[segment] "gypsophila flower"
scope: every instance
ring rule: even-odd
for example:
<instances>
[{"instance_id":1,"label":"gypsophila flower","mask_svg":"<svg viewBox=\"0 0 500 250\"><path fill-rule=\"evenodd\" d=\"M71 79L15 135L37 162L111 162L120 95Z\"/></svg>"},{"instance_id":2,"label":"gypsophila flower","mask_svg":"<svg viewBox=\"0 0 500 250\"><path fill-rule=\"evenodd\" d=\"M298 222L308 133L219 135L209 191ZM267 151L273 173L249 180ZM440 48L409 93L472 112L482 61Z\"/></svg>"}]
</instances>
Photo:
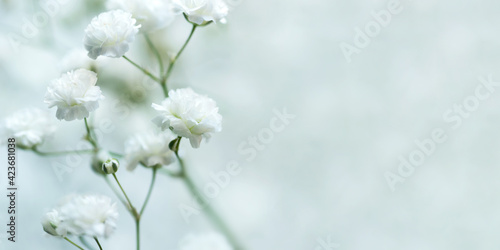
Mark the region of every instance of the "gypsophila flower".
<instances>
[{"instance_id":1,"label":"gypsophila flower","mask_svg":"<svg viewBox=\"0 0 500 250\"><path fill-rule=\"evenodd\" d=\"M165 27L171 23L176 15L173 10L173 6L169 0L108 0L107 5L107 9L121 9L132 14L132 17L137 20L137 23L141 25L140 32L148 32L160 29Z\"/></svg>"},{"instance_id":2,"label":"gypsophila flower","mask_svg":"<svg viewBox=\"0 0 500 250\"><path fill-rule=\"evenodd\" d=\"M66 228L60 226L62 221L61 217L59 213L56 209L54 209L46 214L43 218L41 224L42 222L43 229L45 232L53 236L60 236L65 237L67 233L67 232Z\"/></svg>"},{"instance_id":3,"label":"gypsophila flower","mask_svg":"<svg viewBox=\"0 0 500 250\"><path fill-rule=\"evenodd\" d=\"M139 32L140 25L135 25L136 21L132 16L133 15L122 10L113 10L102 13L92 19L92 20L85 30L84 45L90 58L95 59L100 55L116 58L122 57L129 49L129 44L133 42L137 33Z\"/></svg>"},{"instance_id":4,"label":"gypsophila flower","mask_svg":"<svg viewBox=\"0 0 500 250\"><path fill-rule=\"evenodd\" d=\"M128 139L125 144L126 159L128 163L127 168L129 170L133 170L140 163L147 167L153 167L157 165L167 165L173 163L175 160L175 156L169 147L169 142L175 139L175 136L169 133L156 134L150 131L143 133L137 134Z\"/></svg>"},{"instance_id":5,"label":"gypsophila flower","mask_svg":"<svg viewBox=\"0 0 500 250\"><path fill-rule=\"evenodd\" d=\"M219 233L212 232L210 233L194 235L189 235L183 238L180 243L180 250L233 250L233 249L225 238Z\"/></svg>"},{"instance_id":6,"label":"gypsophila flower","mask_svg":"<svg viewBox=\"0 0 500 250\"><path fill-rule=\"evenodd\" d=\"M229 8L223 0L173 0L174 5L176 11L184 13L189 21L198 25L203 25L213 21L214 22L218 22L225 23L226 21L225 17L227 16Z\"/></svg>"},{"instance_id":7,"label":"gypsophila flower","mask_svg":"<svg viewBox=\"0 0 500 250\"><path fill-rule=\"evenodd\" d=\"M31 109L24 109L17 112L6 118L4 123L5 133L7 137L13 136L16 140L18 146L26 148L31 148L42 143L46 137L54 132L56 128L51 119L48 113L37 108L33 108Z\"/></svg>"},{"instance_id":8,"label":"gypsophila flower","mask_svg":"<svg viewBox=\"0 0 500 250\"><path fill-rule=\"evenodd\" d=\"M208 140L213 132L217 132L221 131L222 116L218 112L218 108L214 100L205 96L200 95L196 93L190 88L169 90L169 97L163 101L160 105L152 103L152 107L159 112L159 116L154 118L153 122L159 126L162 130L169 129L178 135L189 139L192 147L198 148L203 138Z\"/></svg>"},{"instance_id":9,"label":"gypsophila flower","mask_svg":"<svg viewBox=\"0 0 500 250\"><path fill-rule=\"evenodd\" d=\"M90 112L96 110L99 106L98 102L104 98L99 87L95 86L97 81L97 76L94 72L84 69L79 69L62 75L59 79L53 80L49 86L45 97L45 101L49 106L49 108L57 106L57 110L56 117L60 120L64 120L69 121L77 119L80 120L89 116Z\"/></svg>"},{"instance_id":10,"label":"gypsophila flower","mask_svg":"<svg viewBox=\"0 0 500 250\"><path fill-rule=\"evenodd\" d=\"M109 197L100 195L76 195L67 197L61 206L55 209L58 213L60 222L56 229L57 233L59 234L58 228L62 228L59 230L65 230L69 233L77 236L104 237L110 236L114 231L116 227L116 222L118 218L118 213L116 203L113 203Z\"/></svg>"},{"instance_id":11,"label":"gypsophila flower","mask_svg":"<svg viewBox=\"0 0 500 250\"><path fill-rule=\"evenodd\" d=\"M64 56L59 64L59 69L60 67L61 72L66 72L77 69L82 68L90 70L95 67L95 63L97 62L91 59L87 56L87 51L82 48L80 49L75 49L71 50L67 53Z\"/></svg>"}]
</instances>

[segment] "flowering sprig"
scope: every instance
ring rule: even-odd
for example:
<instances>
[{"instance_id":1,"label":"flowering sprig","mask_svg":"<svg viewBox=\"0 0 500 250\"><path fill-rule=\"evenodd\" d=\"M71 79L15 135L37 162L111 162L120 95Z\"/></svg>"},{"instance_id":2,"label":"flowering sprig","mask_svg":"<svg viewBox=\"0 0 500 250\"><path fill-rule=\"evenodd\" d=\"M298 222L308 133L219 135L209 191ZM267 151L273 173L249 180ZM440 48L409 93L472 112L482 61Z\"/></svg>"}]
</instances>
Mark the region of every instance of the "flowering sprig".
<instances>
[{"instance_id":1,"label":"flowering sprig","mask_svg":"<svg viewBox=\"0 0 500 250\"><path fill-rule=\"evenodd\" d=\"M214 100L198 94L189 88L168 91L168 80L177 61L191 40L196 29L214 23L224 23L228 12L228 6L221 0L176 0L161 2L162 8L155 8L138 0L110 0L108 6L111 10L94 17L85 30L84 45L91 59L96 59L100 56L116 58L122 57L159 84L162 88L165 98L161 103L152 105L159 115L153 120L163 131L168 129L172 132L151 133L141 133L127 141L125 156L104 149L97 140L92 127L88 120L90 116L99 106L99 101L104 98L97 84L97 74L87 69L79 69L66 73L49 85L45 99L49 107L57 107L56 117L62 121L83 120L86 132L84 138L93 148L89 150L81 150L76 152L92 154L92 171L103 178L130 213L136 224L136 249L140 250L140 222L150 198L156 181L156 176L159 169L177 161L180 168L178 172L169 172L171 176L182 180L194 197L201 198L201 194L188 173L186 166L178 153L182 137L189 139L191 146L197 148L203 139L207 140L212 134L221 130L221 116ZM107 237L114 231L117 216L115 204L100 196L77 196L67 199L64 204L47 213L42 222L43 228L48 234L63 238L79 249L84 249L69 239L68 236L89 236L95 239L99 249L103 249L97 237ZM177 52L170 57L168 66L164 65L162 55L147 34L168 25L171 21L172 13L182 14L192 27L188 37ZM130 170L140 164L153 172L151 182L143 204L137 210L117 177L120 161L116 158L125 158ZM193 241L181 249L199 249L207 244L219 244L218 249L239 250L244 249L227 225L212 207L208 206L205 211L211 220L225 236L205 237L197 244ZM138 33L143 34L148 45L158 61L159 71L157 76L125 56ZM38 149L45 137L45 132L28 138L25 149L29 149L41 156L56 156L72 153L77 151L63 151L45 152ZM154 0L147 0L149 4L160 3ZM170 12L159 11L165 6ZM114 186L111 177L115 180Z\"/></svg>"}]
</instances>

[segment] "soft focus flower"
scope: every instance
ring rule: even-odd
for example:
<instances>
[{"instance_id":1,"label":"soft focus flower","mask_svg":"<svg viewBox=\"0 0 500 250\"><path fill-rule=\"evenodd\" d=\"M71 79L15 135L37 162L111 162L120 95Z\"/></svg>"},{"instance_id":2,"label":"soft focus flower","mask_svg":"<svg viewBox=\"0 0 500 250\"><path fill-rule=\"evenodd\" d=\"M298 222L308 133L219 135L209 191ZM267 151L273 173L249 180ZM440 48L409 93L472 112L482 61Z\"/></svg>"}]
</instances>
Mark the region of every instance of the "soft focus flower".
<instances>
[{"instance_id":1,"label":"soft focus flower","mask_svg":"<svg viewBox=\"0 0 500 250\"><path fill-rule=\"evenodd\" d=\"M57 106L57 110L56 117L61 120L63 119L69 121L76 119L82 119L89 116L89 112L96 110L99 106L98 101L104 99L104 98L99 87L95 86L97 81L96 73L85 69L78 69L64 74L58 79L54 80L49 86L45 97L45 101L50 107Z\"/></svg>"},{"instance_id":2,"label":"soft focus flower","mask_svg":"<svg viewBox=\"0 0 500 250\"><path fill-rule=\"evenodd\" d=\"M201 234L197 235L189 235L182 239L180 243L180 250L234 250L223 236L217 233L212 232L212 233Z\"/></svg>"},{"instance_id":3,"label":"soft focus flower","mask_svg":"<svg viewBox=\"0 0 500 250\"><path fill-rule=\"evenodd\" d=\"M160 105L152 103L152 107L161 114L154 118L153 122L159 126L164 130L168 128L178 135L189 139L193 148L198 148L203 137L209 140L211 133L221 131L222 116L218 113L218 108L214 100L205 96L199 95L189 88L184 89L170 90L168 98L163 101Z\"/></svg>"},{"instance_id":4,"label":"soft focus flower","mask_svg":"<svg viewBox=\"0 0 500 250\"><path fill-rule=\"evenodd\" d=\"M46 214L43 218L41 224L42 222L43 229L45 232L53 236L60 236L65 237L67 233L67 230L63 227L60 226L62 220L58 211L54 209Z\"/></svg>"},{"instance_id":5,"label":"soft focus flower","mask_svg":"<svg viewBox=\"0 0 500 250\"><path fill-rule=\"evenodd\" d=\"M41 144L46 137L55 131L56 127L53 123L48 113L37 108L31 109L24 109L17 112L6 118L4 124L6 136L12 136L16 139L17 145L27 148L31 148L34 146Z\"/></svg>"},{"instance_id":6,"label":"soft focus flower","mask_svg":"<svg viewBox=\"0 0 500 250\"><path fill-rule=\"evenodd\" d=\"M153 167L156 165L167 165L173 163L175 160L175 156L169 147L169 142L175 139L175 136L167 133L156 134L150 131L143 133L134 135L126 141L125 146L126 158L128 163L127 170L133 170L140 163L148 167Z\"/></svg>"},{"instance_id":7,"label":"soft focus flower","mask_svg":"<svg viewBox=\"0 0 500 250\"><path fill-rule=\"evenodd\" d=\"M95 59L100 55L116 58L122 57L129 49L129 44L132 43L141 25L135 25L136 21L132 16L133 15L122 10L113 10L102 13L92 19L90 23L85 30L84 45L90 58Z\"/></svg>"},{"instance_id":8,"label":"soft focus flower","mask_svg":"<svg viewBox=\"0 0 500 250\"><path fill-rule=\"evenodd\" d=\"M102 171L107 174L112 174L116 173L119 167L119 162L118 160L114 158L111 158L107 160L102 164Z\"/></svg>"},{"instance_id":9,"label":"soft focus flower","mask_svg":"<svg viewBox=\"0 0 500 250\"><path fill-rule=\"evenodd\" d=\"M228 7L223 0L172 0L178 12L183 12L186 16L189 21L196 24L201 25L206 24L211 21L225 23L225 18L228 13Z\"/></svg>"},{"instance_id":10,"label":"soft focus flower","mask_svg":"<svg viewBox=\"0 0 500 250\"><path fill-rule=\"evenodd\" d=\"M175 14L173 11L173 6L169 0L108 0L107 5L107 9L120 9L125 11L131 13L133 18L137 20L137 23L141 25L140 32L147 32L157 30L165 27L171 23L174 20Z\"/></svg>"},{"instance_id":11,"label":"soft focus flower","mask_svg":"<svg viewBox=\"0 0 500 250\"><path fill-rule=\"evenodd\" d=\"M59 234L64 230L71 234L78 236L103 237L107 237L112 234L116 226L118 215L116 203L113 203L109 197L98 195L76 195L66 198L62 205L54 210L57 210L59 223L55 231Z\"/></svg>"},{"instance_id":12,"label":"soft focus flower","mask_svg":"<svg viewBox=\"0 0 500 250\"><path fill-rule=\"evenodd\" d=\"M74 49L65 54L61 61L59 65L61 72L66 72L77 69L82 68L90 70L95 67L95 61L91 59L87 56L87 51L82 48L80 49Z\"/></svg>"}]
</instances>

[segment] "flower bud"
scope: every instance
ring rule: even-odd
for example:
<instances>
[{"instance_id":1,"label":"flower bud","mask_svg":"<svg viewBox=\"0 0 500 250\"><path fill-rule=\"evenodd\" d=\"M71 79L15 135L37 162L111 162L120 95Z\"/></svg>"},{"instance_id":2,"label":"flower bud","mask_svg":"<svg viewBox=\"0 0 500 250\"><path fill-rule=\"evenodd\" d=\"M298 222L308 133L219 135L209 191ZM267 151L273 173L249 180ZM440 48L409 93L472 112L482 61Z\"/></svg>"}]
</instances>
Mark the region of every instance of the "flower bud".
<instances>
[{"instance_id":1,"label":"flower bud","mask_svg":"<svg viewBox=\"0 0 500 250\"><path fill-rule=\"evenodd\" d=\"M119 167L119 162L118 160L114 158L111 158L107 160L102 164L102 171L107 174L112 174L116 173Z\"/></svg>"},{"instance_id":2,"label":"flower bud","mask_svg":"<svg viewBox=\"0 0 500 250\"><path fill-rule=\"evenodd\" d=\"M101 175L105 175L107 173L103 172L102 167L104 163L106 160L111 158L110 153L104 150L100 150L98 153L93 156L91 163L92 170L97 174Z\"/></svg>"},{"instance_id":3,"label":"flower bud","mask_svg":"<svg viewBox=\"0 0 500 250\"><path fill-rule=\"evenodd\" d=\"M62 221L60 215L58 211L54 209L46 214L42 220L42 222L43 230L47 233L53 236L65 236L67 232L64 228L59 228L61 221Z\"/></svg>"}]
</instances>

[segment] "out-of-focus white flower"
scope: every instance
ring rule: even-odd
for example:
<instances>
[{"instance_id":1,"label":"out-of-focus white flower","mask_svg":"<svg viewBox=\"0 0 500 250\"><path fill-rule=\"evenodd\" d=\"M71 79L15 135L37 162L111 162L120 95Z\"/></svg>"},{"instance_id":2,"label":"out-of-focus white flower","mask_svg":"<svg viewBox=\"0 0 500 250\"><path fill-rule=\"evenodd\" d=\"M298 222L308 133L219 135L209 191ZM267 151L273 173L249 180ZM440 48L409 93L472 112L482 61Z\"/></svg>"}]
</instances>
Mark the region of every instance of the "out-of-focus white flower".
<instances>
[{"instance_id":1,"label":"out-of-focus white flower","mask_svg":"<svg viewBox=\"0 0 500 250\"><path fill-rule=\"evenodd\" d=\"M217 22L225 23L226 21L225 17L227 16L228 12L228 7L223 0L173 0L174 6L175 4L176 11L184 13L189 21L196 24L201 25L205 24L212 21Z\"/></svg>"},{"instance_id":2,"label":"out-of-focus white flower","mask_svg":"<svg viewBox=\"0 0 500 250\"><path fill-rule=\"evenodd\" d=\"M173 10L173 6L169 0L108 0L107 5L107 9L120 9L125 11L131 13L133 18L137 19L137 23L141 25L140 32L148 32L160 29L165 27L171 23L176 15Z\"/></svg>"},{"instance_id":3,"label":"out-of-focus white flower","mask_svg":"<svg viewBox=\"0 0 500 250\"><path fill-rule=\"evenodd\" d=\"M85 235L92 237L107 237L112 234L116 227L116 222L118 217L118 213L116 203L113 203L109 197L100 195L76 195L66 198L64 202L57 210L59 214L60 222L57 228L65 229L68 233L79 236Z\"/></svg>"},{"instance_id":4,"label":"out-of-focus white flower","mask_svg":"<svg viewBox=\"0 0 500 250\"><path fill-rule=\"evenodd\" d=\"M129 49L129 44L133 42L141 26L139 25L135 25L136 21L132 16L133 15L122 10L114 10L102 13L92 19L90 23L85 30L84 45L90 58L95 59L100 55L116 58L122 57Z\"/></svg>"},{"instance_id":5,"label":"out-of-focus white flower","mask_svg":"<svg viewBox=\"0 0 500 250\"><path fill-rule=\"evenodd\" d=\"M153 167L158 164L163 165L167 165L173 163L175 160L174 152L170 150L169 145L170 142L175 139L175 136L169 133L156 134L150 131L138 134L137 134L128 139L125 144L126 159L128 163L127 170L133 170L140 163L148 167Z\"/></svg>"},{"instance_id":6,"label":"out-of-focus white flower","mask_svg":"<svg viewBox=\"0 0 500 250\"><path fill-rule=\"evenodd\" d=\"M183 238L180 243L180 250L233 250L233 249L225 238L218 233L212 232L210 233L194 235L189 235Z\"/></svg>"},{"instance_id":7,"label":"out-of-focus white flower","mask_svg":"<svg viewBox=\"0 0 500 250\"><path fill-rule=\"evenodd\" d=\"M6 136L13 136L16 140L17 144L22 147L29 148L41 144L46 137L55 131L56 127L53 123L48 113L37 108L30 109L24 109L17 112L6 118L4 124Z\"/></svg>"},{"instance_id":8,"label":"out-of-focus white flower","mask_svg":"<svg viewBox=\"0 0 500 250\"><path fill-rule=\"evenodd\" d=\"M107 174L112 174L116 173L119 167L119 162L118 160L114 158L111 158L107 160L102 164L102 171Z\"/></svg>"},{"instance_id":9,"label":"out-of-focus white flower","mask_svg":"<svg viewBox=\"0 0 500 250\"><path fill-rule=\"evenodd\" d=\"M57 110L56 117L61 120L63 119L69 121L76 119L82 119L89 116L89 112L96 110L99 106L98 102L104 98L99 87L95 86L97 81L97 76L94 72L84 69L78 69L78 70L67 72L57 79L52 81L48 88L45 98L45 103L47 103L50 107L57 106Z\"/></svg>"},{"instance_id":10,"label":"out-of-focus white flower","mask_svg":"<svg viewBox=\"0 0 500 250\"><path fill-rule=\"evenodd\" d=\"M59 213L56 209L53 209L53 210L49 212L43 217L42 222L43 230L47 233L53 236L60 236L65 237L67 233L67 232L66 228L60 226L62 221L61 217Z\"/></svg>"},{"instance_id":11,"label":"out-of-focus white flower","mask_svg":"<svg viewBox=\"0 0 500 250\"><path fill-rule=\"evenodd\" d=\"M164 130L169 129L178 135L189 139L192 147L197 148L199 147L203 137L208 140L213 132L217 132L221 131L222 116L218 112L218 108L215 101L208 97L197 94L189 87L184 89L170 90L169 95L160 105L152 103L152 107L161 114L153 119L152 121Z\"/></svg>"},{"instance_id":12,"label":"out-of-focus white flower","mask_svg":"<svg viewBox=\"0 0 500 250\"><path fill-rule=\"evenodd\" d=\"M90 70L95 66L95 61L91 59L87 56L87 52L82 48L83 49L75 49L71 50L62 58L59 66L61 70L61 72L66 72L77 69L82 68Z\"/></svg>"}]
</instances>

